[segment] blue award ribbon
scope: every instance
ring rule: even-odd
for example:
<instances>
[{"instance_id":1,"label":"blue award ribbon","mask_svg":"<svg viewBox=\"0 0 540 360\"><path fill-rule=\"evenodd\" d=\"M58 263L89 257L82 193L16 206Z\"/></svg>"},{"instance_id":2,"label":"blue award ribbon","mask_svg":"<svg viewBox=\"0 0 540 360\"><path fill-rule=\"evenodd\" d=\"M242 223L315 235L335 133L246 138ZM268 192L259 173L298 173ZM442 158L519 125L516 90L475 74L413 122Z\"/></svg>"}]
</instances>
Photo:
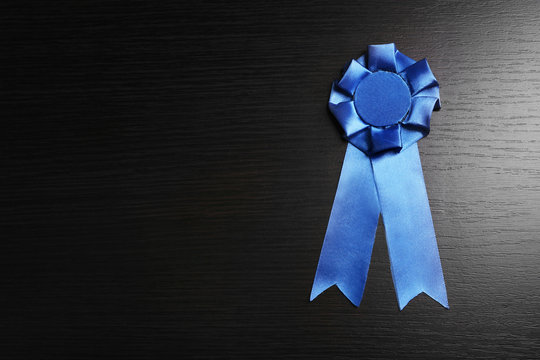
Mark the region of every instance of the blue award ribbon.
<instances>
[{"instance_id":1,"label":"blue award ribbon","mask_svg":"<svg viewBox=\"0 0 540 360\"><path fill-rule=\"evenodd\" d=\"M423 291L448 309L447 295L416 141L428 135L432 110L440 110L439 86L425 59L416 62L398 51L393 44L379 45L370 45L366 54L356 60L352 60L346 68L341 79L333 83L329 103L329 107L343 129L348 145L311 293L311 300L335 284L355 306L359 306L365 287L379 215L383 216L392 275L400 310L412 299Z\"/></svg>"}]
</instances>

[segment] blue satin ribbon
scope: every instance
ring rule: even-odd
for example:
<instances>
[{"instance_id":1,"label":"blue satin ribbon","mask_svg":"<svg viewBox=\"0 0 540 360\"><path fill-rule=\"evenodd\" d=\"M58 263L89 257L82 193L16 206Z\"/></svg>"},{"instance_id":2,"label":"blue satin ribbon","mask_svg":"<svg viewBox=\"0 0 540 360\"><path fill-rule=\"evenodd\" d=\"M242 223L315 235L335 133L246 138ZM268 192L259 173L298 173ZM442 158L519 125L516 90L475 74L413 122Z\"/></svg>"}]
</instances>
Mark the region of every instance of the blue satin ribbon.
<instances>
[{"instance_id":1,"label":"blue satin ribbon","mask_svg":"<svg viewBox=\"0 0 540 360\"><path fill-rule=\"evenodd\" d=\"M369 45L367 54L350 62L341 79L333 84L328 106L343 128L345 137L349 142L312 289L311 300L335 284L354 305L359 306L364 291L379 214L383 217L393 279L400 310L404 308L411 299L423 291L448 309L447 295L416 141L429 134L431 111L440 109L439 86L425 59L417 62L398 52L393 44Z\"/></svg>"}]
</instances>

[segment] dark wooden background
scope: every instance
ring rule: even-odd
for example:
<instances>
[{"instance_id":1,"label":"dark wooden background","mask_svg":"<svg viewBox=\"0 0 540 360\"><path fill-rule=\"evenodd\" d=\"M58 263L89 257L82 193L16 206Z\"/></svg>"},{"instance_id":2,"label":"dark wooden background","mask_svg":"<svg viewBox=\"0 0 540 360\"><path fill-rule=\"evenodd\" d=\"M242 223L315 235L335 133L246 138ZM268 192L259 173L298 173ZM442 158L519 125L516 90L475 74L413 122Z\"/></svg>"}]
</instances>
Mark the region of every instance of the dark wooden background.
<instances>
[{"instance_id":1,"label":"dark wooden background","mask_svg":"<svg viewBox=\"0 0 540 360\"><path fill-rule=\"evenodd\" d=\"M287 358L297 359L400 358L537 358L540 334L540 1L312 1L223 2L185 1L106 1L6 2L0 3L0 102L2 129L0 280L0 357L32 359ZM334 287L309 304L308 299L346 147L327 108L330 85L348 59L359 56L368 44L394 42L402 52L416 59L426 57L441 84L443 110L433 115L431 135L419 144L450 302L449 311L422 294L399 313L390 273L382 223L378 230L367 287L360 309L352 306Z\"/></svg>"}]
</instances>

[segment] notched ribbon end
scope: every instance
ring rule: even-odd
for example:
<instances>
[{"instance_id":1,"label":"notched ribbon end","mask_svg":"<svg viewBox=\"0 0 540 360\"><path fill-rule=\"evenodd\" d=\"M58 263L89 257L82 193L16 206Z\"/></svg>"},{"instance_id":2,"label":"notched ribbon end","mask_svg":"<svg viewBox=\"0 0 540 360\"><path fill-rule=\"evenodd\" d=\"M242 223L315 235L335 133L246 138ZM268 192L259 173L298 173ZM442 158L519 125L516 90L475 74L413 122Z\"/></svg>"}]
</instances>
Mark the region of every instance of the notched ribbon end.
<instances>
[{"instance_id":1,"label":"notched ribbon end","mask_svg":"<svg viewBox=\"0 0 540 360\"><path fill-rule=\"evenodd\" d=\"M355 307L359 307L361 302L362 296L358 297L350 292L345 284L336 283L332 283L332 284L325 286L314 285L310 297L310 303L321 294L330 288L336 286L340 291Z\"/></svg>"},{"instance_id":2,"label":"notched ribbon end","mask_svg":"<svg viewBox=\"0 0 540 360\"><path fill-rule=\"evenodd\" d=\"M398 302L400 311L402 311L409 303L412 300L422 293L426 295L437 302L446 309L450 309L447 297L446 292L442 293L437 293L432 291L426 290L421 290L411 295L405 296L398 298Z\"/></svg>"}]
</instances>

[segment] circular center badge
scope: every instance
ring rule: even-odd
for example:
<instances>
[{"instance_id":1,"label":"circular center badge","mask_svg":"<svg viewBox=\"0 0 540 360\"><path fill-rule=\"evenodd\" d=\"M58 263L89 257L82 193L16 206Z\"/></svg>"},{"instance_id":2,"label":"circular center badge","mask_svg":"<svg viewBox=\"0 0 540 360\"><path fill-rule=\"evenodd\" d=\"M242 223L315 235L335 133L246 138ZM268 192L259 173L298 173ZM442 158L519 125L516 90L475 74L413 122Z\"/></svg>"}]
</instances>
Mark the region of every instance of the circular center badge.
<instances>
[{"instance_id":1,"label":"circular center badge","mask_svg":"<svg viewBox=\"0 0 540 360\"><path fill-rule=\"evenodd\" d=\"M411 95L408 87L404 80L398 75L394 73L384 71L380 71L371 74L364 78L358 85L355 91L354 98L354 104L357 112L363 121L373 126L380 127L396 124L406 115L409 110L411 103Z\"/></svg>"}]
</instances>

